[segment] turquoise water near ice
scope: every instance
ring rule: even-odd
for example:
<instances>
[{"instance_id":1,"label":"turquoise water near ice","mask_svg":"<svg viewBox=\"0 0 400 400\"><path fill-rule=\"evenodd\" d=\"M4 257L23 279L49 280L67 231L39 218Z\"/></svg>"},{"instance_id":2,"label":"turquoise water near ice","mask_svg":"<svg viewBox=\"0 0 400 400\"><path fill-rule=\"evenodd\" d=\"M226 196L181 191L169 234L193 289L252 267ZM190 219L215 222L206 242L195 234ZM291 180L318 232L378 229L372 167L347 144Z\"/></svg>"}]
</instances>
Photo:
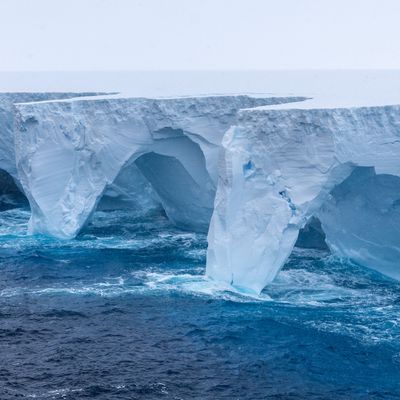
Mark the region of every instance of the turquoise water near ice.
<instances>
[{"instance_id":1,"label":"turquoise water near ice","mask_svg":"<svg viewBox=\"0 0 400 400\"><path fill-rule=\"evenodd\" d=\"M400 399L400 284L362 267L334 257L324 251L296 249L276 280L258 296L245 295L205 277L206 236L177 230L161 214L140 218L126 211L97 212L76 240L61 241L42 236L28 236L26 230L30 210L20 207L0 211L0 399L28 398L47 399L384 399Z\"/></svg>"}]
</instances>

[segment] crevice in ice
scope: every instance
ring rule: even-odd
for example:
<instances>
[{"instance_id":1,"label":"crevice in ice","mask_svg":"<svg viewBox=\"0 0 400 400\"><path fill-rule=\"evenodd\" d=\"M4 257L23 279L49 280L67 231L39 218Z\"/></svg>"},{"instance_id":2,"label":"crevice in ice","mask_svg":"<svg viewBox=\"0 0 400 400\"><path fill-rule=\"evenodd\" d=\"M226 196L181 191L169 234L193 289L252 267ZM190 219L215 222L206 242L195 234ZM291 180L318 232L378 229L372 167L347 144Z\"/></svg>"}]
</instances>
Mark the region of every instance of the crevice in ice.
<instances>
[{"instance_id":1,"label":"crevice in ice","mask_svg":"<svg viewBox=\"0 0 400 400\"><path fill-rule=\"evenodd\" d=\"M279 195L287 202L292 214L292 216L295 216L296 214L296 207L293 203L291 199L285 190L279 192Z\"/></svg>"},{"instance_id":2,"label":"crevice in ice","mask_svg":"<svg viewBox=\"0 0 400 400\"><path fill-rule=\"evenodd\" d=\"M243 165L243 174L245 178L248 178L254 174L256 169L254 164L251 159L248 162Z\"/></svg>"}]
</instances>

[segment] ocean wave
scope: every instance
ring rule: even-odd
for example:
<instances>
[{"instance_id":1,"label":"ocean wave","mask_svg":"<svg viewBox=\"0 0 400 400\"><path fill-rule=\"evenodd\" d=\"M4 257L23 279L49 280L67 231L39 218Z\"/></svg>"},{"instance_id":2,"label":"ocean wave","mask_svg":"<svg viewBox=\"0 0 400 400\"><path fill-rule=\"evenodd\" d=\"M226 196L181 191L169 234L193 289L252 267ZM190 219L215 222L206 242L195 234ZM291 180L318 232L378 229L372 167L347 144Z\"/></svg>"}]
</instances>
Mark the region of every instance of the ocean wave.
<instances>
[{"instance_id":1,"label":"ocean wave","mask_svg":"<svg viewBox=\"0 0 400 400\"><path fill-rule=\"evenodd\" d=\"M29 236L26 230L30 212L21 208L0 212L0 263L3 275L0 296L2 300L25 296L99 296L103 297L132 296L188 296L208 300L245 304L268 315L272 312L281 319L300 324L310 329L354 337L370 342L389 341L394 342L400 338L400 284L350 262L333 256L321 250L295 249L285 267L274 281L260 295L244 293L229 285L214 281L205 275L206 235L180 231L172 226L165 218L159 217L148 220L130 218L126 211L101 212L96 213L90 225L74 240L63 241L43 236Z\"/></svg>"}]
</instances>

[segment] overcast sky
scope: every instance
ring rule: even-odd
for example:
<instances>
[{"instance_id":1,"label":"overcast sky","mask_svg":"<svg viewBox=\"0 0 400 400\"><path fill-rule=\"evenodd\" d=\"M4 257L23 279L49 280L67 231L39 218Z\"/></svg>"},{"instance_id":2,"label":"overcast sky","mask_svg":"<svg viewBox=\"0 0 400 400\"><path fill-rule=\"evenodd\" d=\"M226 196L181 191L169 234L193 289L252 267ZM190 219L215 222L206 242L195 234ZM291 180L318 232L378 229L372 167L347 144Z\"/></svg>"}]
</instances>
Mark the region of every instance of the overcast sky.
<instances>
[{"instance_id":1,"label":"overcast sky","mask_svg":"<svg viewBox=\"0 0 400 400\"><path fill-rule=\"evenodd\" d=\"M400 68L400 0L0 0L0 70L166 70L187 69L191 70L238 69L278 69L393 68Z\"/></svg>"}]
</instances>

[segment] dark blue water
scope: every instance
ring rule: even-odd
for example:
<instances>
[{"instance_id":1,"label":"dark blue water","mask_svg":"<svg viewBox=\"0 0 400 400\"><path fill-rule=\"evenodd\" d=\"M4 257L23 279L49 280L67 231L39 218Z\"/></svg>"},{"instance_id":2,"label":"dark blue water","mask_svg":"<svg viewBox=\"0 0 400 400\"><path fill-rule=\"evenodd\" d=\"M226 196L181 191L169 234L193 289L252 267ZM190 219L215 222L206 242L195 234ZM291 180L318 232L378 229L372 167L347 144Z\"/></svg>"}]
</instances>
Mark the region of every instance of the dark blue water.
<instances>
[{"instance_id":1,"label":"dark blue water","mask_svg":"<svg viewBox=\"0 0 400 400\"><path fill-rule=\"evenodd\" d=\"M206 246L206 236L176 230L161 216L144 220L122 211L95 213L93 221L76 240L67 242L25 235L29 211L20 208L0 212L0 399L252 399L400 399L400 284L350 263L338 260L323 251L296 250L275 283L257 297L245 296L220 286L204 277Z\"/></svg>"}]
</instances>

